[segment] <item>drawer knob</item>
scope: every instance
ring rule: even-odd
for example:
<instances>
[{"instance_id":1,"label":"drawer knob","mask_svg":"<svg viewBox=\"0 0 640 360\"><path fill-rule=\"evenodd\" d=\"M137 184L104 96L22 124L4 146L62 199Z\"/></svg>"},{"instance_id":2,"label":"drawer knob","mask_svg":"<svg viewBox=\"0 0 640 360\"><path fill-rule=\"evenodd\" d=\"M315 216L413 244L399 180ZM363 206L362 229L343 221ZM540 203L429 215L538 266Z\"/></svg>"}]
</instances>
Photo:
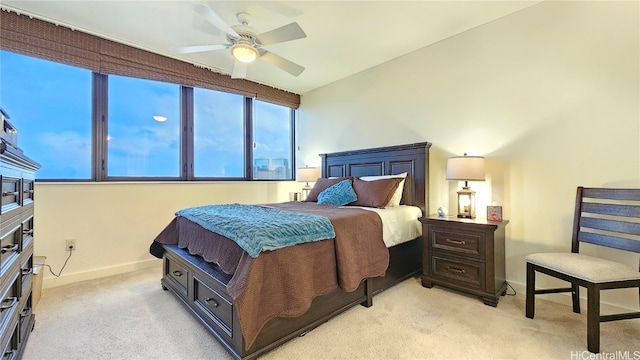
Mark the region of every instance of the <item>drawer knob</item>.
<instances>
[{"instance_id":1,"label":"drawer knob","mask_svg":"<svg viewBox=\"0 0 640 360\"><path fill-rule=\"evenodd\" d=\"M179 277L183 275L181 271L177 270L176 270L172 272L173 275L177 277Z\"/></svg>"},{"instance_id":2,"label":"drawer knob","mask_svg":"<svg viewBox=\"0 0 640 360\"><path fill-rule=\"evenodd\" d=\"M31 308L26 308L20 313L20 317L23 318L27 317L27 316L31 315Z\"/></svg>"},{"instance_id":3,"label":"drawer knob","mask_svg":"<svg viewBox=\"0 0 640 360\"><path fill-rule=\"evenodd\" d=\"M10 298L6 298L6 299L2 301L2 305L0 305L0 311L3 311L11 308L17 304L18 300L18 298L16 297L12 297Z\"/></svg>"},{"instance_id":4,"label":"drawer knob","mask_svg":"<svg viewBox=\"0 0 640 360\"><path fill-rule=\"evenodd\" d=\"M212 298L207 298L205 301L210 305L215 308L217 308L219 305L219 303Z\"/></svg>"},{"instance_id":5,"label":"drawer knob","mask_svg":"<svg viewBox=\"0 0 640 360\"><path fill-rule=\"evenodd\" d=\"M466 241L462 240L456 240L448 239L447 237L446 242L458 245L465 245L466 243Z\"/></svg>"},{"instance_id":6,"label":"drawer knob","mask_svg":"<svg viewBox=\"0 0 640 360\"><path fill-rule=\"evenodd\" d=\"M2 247L0 251L3 255L4 254L8 252L11 252L19 250L18 249L18 244L14 244L12 245L7 245Z\"/></svg>"},{"instance_id":7,"label":"drawer knob","mask_svg":"<svg viewBox=\"0 0 640 360\"><path fill-rule=\"evenodd\" d=\"M465 274L465 270L464 269L454 268L456 267L447 266L447 270L460 274Z\"/></svg>"},{"instance_id":8,"label":"drawer knob","mask_svg":"<svg viewBox=\"0 0 640 360\"><path fill-rule=\"evenodd\" d=\"M4 197L13 196L18 196L19 193L17 192L5 191L7 192L2 192L2 196Z\"/></svg>"}]
</instances>

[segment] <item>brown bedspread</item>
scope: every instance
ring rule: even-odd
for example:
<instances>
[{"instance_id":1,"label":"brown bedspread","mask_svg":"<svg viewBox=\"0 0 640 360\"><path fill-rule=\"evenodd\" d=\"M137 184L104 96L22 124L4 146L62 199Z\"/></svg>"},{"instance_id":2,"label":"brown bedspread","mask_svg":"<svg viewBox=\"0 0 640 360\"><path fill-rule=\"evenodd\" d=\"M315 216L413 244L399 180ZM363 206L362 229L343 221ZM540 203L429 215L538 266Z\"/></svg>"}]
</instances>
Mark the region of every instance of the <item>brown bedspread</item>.
<instances>
[{"instance_id":1,"label":"brown bedspread","mask_svg":"<svg viewBox=\"0 0 640 360\"><path fill-rule=\"evenodd\" d=\"M336 238L296 245L273 251L262 252L257 258L252 258L233 241L205 229L183 218L175 218L154 241L159 243L172 244L188 248L191 254L201 255L205 260L217 263L223 271L233 275L227 286L228 293L234 300L247 350L252 345L261 329L269 319L276 317L293 317L301 315L309 309L314 298L332 292L339 287L346 292L354 291L364 278L384 276L389 262L389 253L383 241L381 220L375 212L354 208L341 208L309 202L287 202L283 203L263 205L280 209L310 213L327 217L335 228Z\"/></svg>"}]
</instances>

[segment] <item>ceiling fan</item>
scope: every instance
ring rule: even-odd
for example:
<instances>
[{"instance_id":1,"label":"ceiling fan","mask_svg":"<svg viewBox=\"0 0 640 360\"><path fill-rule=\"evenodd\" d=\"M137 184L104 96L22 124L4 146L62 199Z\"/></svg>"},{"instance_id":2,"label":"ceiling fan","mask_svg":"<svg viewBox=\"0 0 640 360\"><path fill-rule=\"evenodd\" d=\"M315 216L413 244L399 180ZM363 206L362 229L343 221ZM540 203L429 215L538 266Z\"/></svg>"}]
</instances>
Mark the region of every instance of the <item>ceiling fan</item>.
<instances>
[{"instance_id":1,"label":"ceiling fan","mask_svg":"<svg viewBox=\"0 0 640 360\"><path fill-rule=\"evenodd\" d=\"M263 46L304 38L307 36L300 26L294 22L267 32L259 34L253 28L249 26L250 14L242 12L237 14L238 25L230 26L226 23L209 7L203 4L195 4L194 10L212 24L225 33L228 43L209 45L178 47L177 52L182 54L229 49L235 60L231 76L233 78L246 78L247 66L258 58L295 76L301 75L305 68L272 52L265 50Z\"/></svg>"}]
</instances>

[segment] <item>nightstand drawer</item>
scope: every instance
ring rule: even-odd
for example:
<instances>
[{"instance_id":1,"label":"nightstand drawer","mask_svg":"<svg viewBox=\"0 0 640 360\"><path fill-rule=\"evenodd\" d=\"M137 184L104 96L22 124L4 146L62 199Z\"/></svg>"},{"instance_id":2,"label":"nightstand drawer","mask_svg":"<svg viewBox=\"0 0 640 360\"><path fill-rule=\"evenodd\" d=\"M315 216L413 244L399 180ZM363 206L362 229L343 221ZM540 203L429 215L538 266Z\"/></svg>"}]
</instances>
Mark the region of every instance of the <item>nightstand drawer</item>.
<instances>
[{"instance_id":1,"label":"nightstand drawer","mask_svg":"<svg viewBox=\"0 0 640 360\"><path fill-rule=\"evenodd\" d=\"M430 243L431 248L460 254L468 258L484 259L484 254L482 244L484 244L483 239L484 234L480 232L453 231L446 229L433 228L432 232L429 234L431 238Z\"/></svg>"},{"instance_id":2,"label":"nightstand drawer","mask_svg":"<svg viewBox=\"0 0 640 360\"><path fill-rule=\"evenodd\" d=\"M472 261L467 261L463 262L452 259L441 257L434 255L431 259L431 264L432 276L435 280L439 278L452 284L453 285L459 284L467 288L484 289L485 267L483 263Z\"/></svg>"}]
</instances>

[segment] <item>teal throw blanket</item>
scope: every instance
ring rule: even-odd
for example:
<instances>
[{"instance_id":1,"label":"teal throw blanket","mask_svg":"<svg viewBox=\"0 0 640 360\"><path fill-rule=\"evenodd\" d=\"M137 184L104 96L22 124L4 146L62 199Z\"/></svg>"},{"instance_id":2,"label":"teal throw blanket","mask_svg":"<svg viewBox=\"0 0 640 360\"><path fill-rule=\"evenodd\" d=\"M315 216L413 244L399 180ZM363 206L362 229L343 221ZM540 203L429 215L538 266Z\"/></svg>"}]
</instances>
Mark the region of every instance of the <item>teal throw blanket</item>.
<instances>
[{"instance_id":1,"label":"teal throw blanket","mask_svg":"<svg viewBox=\"0 0 640 360\"><path fill-rule=\"evenodd\" d=\"M273 250L296 244L334 238L335 234L334 228L328 218L322 216L259 206L239 204L211 205L188 208L176 212L176 216L181 216L209 230L233 240L253 258L257 257L261 251Z\"/></svg>"}]
</instances>

